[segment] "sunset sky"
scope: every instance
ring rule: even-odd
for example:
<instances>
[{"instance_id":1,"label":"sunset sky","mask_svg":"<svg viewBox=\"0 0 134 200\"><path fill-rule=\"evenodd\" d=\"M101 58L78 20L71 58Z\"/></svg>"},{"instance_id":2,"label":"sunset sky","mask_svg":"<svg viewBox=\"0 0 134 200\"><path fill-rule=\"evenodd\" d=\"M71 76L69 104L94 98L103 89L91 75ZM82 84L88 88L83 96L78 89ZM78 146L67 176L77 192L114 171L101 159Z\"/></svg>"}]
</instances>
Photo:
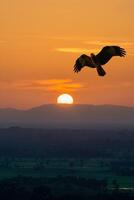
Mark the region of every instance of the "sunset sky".
<instances>
[{"instance_id":1,"label":"sunset sky","mask_svg":"<svg viewBox=\"0 0 134 200\"><path fill-rule=\"evenodd\" d=\"M31 0L1 0L0 3L0 76L0 108L9 107L21 108L25 109L43 104L56 103L57 96L63 93L68 93L72 95L76 104L114 104L119 105L134 106L134 0L114 0L110 1L106 0ZM124 58L114 58L104 67L107 73L106 77L99 77L95 69L84 68L79 74L73 74L73 66L77 57L84 53L89 54L93 52L97 54L104 45L118 45L126 49L128 55Z\"/></svg>"}]
</instances>

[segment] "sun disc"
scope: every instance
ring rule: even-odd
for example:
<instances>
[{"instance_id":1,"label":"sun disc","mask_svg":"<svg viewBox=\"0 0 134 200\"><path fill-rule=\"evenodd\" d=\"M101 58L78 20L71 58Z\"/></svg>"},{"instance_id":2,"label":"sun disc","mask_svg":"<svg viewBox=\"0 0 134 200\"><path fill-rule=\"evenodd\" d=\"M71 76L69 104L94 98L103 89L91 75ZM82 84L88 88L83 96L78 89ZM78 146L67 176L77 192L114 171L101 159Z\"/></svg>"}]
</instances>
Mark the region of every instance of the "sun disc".
<instances>
[{"instance_id":1,"label":"sun disc","mask_svg":"<svg viewBox=\"0 0 134 200\"><path fill-rule=\"evenodd\" d=\"M58 95L57 102L59 104L73 104L73 97L71 95L67 94L63 94L59 96Z\"/></svg>"}]
</instances>

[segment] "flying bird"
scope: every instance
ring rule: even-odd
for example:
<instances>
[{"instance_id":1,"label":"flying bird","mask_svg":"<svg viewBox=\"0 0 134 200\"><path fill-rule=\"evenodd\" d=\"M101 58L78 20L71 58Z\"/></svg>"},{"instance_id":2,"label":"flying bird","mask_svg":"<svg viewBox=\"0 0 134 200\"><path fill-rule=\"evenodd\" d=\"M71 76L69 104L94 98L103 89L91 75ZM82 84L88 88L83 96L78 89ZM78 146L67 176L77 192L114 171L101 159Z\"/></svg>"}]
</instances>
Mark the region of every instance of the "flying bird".
<instances>
[{"instance_id":1,"label":"flying bird","mask_svg":"<svg viewBox=\"0 0 134 200\"><path fill-rule=\"evenodd\" d=\"M126 53L125 49L122 48L118 46L106 46L96 55L92 53L91 54L90 56L84 55L86 54L81 55L76 61L75 65L74 66L74 72L78 73L79 72L80 72L82 68L86 66L92 68L96 68L97 71L99 76L103 76L107 74L106 73L104 69L103 70L102 65L104 65L114 56L118 56L123 57L127 54Z\"/></svg>"}]
</instances>

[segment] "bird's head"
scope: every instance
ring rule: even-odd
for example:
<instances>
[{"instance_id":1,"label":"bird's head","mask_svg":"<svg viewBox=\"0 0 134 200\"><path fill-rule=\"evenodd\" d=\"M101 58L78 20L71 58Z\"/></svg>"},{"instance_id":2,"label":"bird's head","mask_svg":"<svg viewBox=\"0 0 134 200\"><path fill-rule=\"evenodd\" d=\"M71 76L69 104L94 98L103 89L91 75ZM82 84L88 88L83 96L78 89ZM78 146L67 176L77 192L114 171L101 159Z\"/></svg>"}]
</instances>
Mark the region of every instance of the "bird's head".
<instances>
[{"instance_id":1,"label":"bird's head","mask_svg":"<svg viewBox=\"0 0 134 200\"><path fill-rule=\"evenodd\" d=\"M91 53L90 56L93 57L96 55L93 53Z\"/></svg>"}]
</instances>

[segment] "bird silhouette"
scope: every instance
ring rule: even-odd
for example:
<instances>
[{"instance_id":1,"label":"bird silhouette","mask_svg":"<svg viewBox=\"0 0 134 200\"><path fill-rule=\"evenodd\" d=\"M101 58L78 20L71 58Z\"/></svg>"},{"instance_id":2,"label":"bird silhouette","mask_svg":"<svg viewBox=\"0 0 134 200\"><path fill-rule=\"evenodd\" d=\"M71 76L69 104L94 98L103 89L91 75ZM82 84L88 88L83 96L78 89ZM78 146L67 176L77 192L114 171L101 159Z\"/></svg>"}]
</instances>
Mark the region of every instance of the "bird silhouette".
<instances>
[{"instance_id":1,"label":"bird silhouette","mask_svg":"<svg viewBox=\"0 0 134 200\"><path fill-rule=\"evenodd\" d=\"M122 48L118 46L106 46L96 55L92 53L91 54L90 56L84 55L86 54L81 55L76 61L74 67L74 72L78 73L79 72L80 72L82 68L86 66L92 68L96 68L97 71L99 76L103 76L107 74L106 73L104 69L103 70L102 65L104 65L114 56L118 56L123 57L127 54L126 53L125 49Z\"/></svg>"}]
</instances>

